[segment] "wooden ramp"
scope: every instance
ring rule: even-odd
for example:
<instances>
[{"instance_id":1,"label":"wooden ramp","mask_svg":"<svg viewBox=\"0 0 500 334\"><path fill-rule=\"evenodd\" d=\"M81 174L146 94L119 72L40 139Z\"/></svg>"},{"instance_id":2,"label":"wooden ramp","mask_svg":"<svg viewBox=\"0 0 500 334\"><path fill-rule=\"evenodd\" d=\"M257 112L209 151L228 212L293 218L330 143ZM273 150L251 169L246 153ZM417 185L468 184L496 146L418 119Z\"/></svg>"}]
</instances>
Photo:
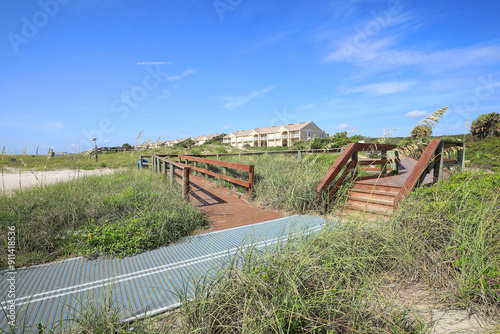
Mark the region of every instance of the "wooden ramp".
<instances>
[{"instance_id":1,"label":"wooden ramp","mask_svg":"<svg viewBox=\"0 0 500 334\"><path fill-rule=\"evenodd\" d=\"M429 184L442 180L445 167L457 166L463 170L464 158L464 143L445 141L436 139L431 141L426 147L421 147L410 156L400 160L398 156L399 149L395 145L355 143L349 144L342 154L335 162L316 187L317 194L324 200L326 209L330 202L337 194L338 189L346 182L352 182L352 186L349 190L347 204L343 209L343 213L382 217L391 217L398 205L414 188L424 184ZM364 152L372 155L376 152L380 152L380 158L374 159L358 159L358 152ZM358 177L363 166L369 166L363 170L374 175ZM392 159L387 157L391 150ZM446 158L455 154L456 158ZM380 168L373 168L374 165L380 165Z\"/></svg>"},{"instance_id":2,"label":"wooden ramp","mask_svg":"<svg viewBox=\"0 0 500 334\"><path fill-rule=\"evenodd\" d=\"M281 213L260 207L249 200L252 196L254 173L254 166L250 165L183 155L156 155L154 156L141 156L141 162L147 157L149 159L148 163L141 163L139 167L148 166L154 172L160 173L169 178L173 182L179 183L183 189L184 196L202 212L206 214L211 225L208 229L196 231L196 234L204 233L268 221L282 217ZM199 176L206 175L214 178L235 184L248 190L248 194L238 193L216 185Z\"/></svg>"}]
</instances>

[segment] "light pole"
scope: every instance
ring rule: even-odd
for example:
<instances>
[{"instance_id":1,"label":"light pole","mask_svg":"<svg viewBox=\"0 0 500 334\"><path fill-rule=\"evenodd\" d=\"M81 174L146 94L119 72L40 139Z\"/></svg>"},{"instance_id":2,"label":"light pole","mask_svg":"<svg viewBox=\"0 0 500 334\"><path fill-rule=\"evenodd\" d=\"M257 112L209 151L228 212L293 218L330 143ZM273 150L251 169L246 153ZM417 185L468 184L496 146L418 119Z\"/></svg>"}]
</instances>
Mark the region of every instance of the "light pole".
<instances>
[{"instance_id":1,"label":"light pole","mask_svg":"<svg viewBox=\"0 0 500 334\"><path fill-rule=\"evenodd\" d=\"M95 159L97 163L98 161L98 154L97 141L96 143L97 137L93 137L93 139L92 139L95 143Z\"/></svg>"}]
</instances>

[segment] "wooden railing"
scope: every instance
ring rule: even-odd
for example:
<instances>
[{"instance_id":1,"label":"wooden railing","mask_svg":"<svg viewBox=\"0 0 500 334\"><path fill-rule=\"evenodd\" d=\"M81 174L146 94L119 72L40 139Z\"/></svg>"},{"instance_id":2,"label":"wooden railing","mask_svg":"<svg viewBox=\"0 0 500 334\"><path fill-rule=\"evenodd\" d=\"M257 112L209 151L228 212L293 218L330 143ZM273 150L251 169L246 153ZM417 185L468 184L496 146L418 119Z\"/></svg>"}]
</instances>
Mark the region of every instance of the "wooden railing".
<instances>
[{"instance_id":1,"label":"wooden railing","mask_svg":"<svg viewBox=\"0 0 500 334\"><path fill-rule=\"evenodd\" d=\"M178 155L177 157L180 161L184 160L186 165L192 162L194 166L190 166L190 168L195 171L220 179L248 188L248 200L252 197L254 182L254 165L243 164L217 160L202 158L194 156L182 155ZM243 171L248 172L248 181L239 179L215 172L198 166L198 163L203 163L207 165L219 166L226 170L226 168L229 168Z\"/></svg>"},{"instance_id":2,"label":"wooden railing","mask_svg":"<svg viewBox=\"0 0 500 334\"><path fill-rule=\"evenodd\" d=\"M356 178L361 179L357 177L358 166L362 166L381 165L380 173L370 176L362 177L362 179L383 177L387 175L387 165L392 164L392 170L398 171L398 164L399 160L397 156L392 159L387 159L387 152L396 148L396 145L361 143L350 143L323 177L315 188L318 195L319 196L328 191L328 197L325 199L327 203L335 194L343 182L352 180ZM375 152L380 151L380 159L369 159L359 160L358 155L359 151L366 151ZM342 170L342 174L338 177Z\"/></svg>"},{"instance_id":3,"label":"wooden railing","mask_svg":"<svg viewBox=\"0 0 500 334\"><path fill-rule=\"evenodd\" d=\"M463 142L447 141L435 139L430 141L426 147L419 147L422 153L417 153L418 160L416 165L400 190L396 199L396 203L400 203L413 189L423 183L427 174L433 171L433 182L437 182L443 180L443 175L444 167L458 166L460 170L464 170L465 156L465 146ZM453 147L457 147L456 151L457 155L456 159L445 158L447 151L451 152ZM417 159L414 155L413 158Z\"/></svg>"},{"instance_id":4,"label":"wooden railing","mask_svg":"<svg viewBox=\"0 0 500 334\"><path fill-rule=\"evenodd\" d=\"M181 181L183 192L184 199L188 199L190 191L190 175L191 167L185 164L173 161L166 158L167 156L148 155L140 156L139 167L141 169L146 166L151 166L152 172L161 173L166 176L168 171L171 185L174 183L175 173L175 168L181 170L181 175L182 181ZM152 161L144 162L143 161L146 157Z\"/></svg>"},{"instance_id":5,"label":"wooden railing","mask_svg":"<svg viewBox=\"0 0 500 334\"><path fill-rule=\"evenodd\" d=\"M190 156L206 158L207 157L216 157L217 160L221 157L232 156L237 156L260 155L265 155L282 154L297 155L298 158L302 158L303 155L307 153L333 153L342 152L345 148L331 148L329 149L322 149L300 150L292 150L270 151L247 152L233 153L206 154L200 155L190 155Z\"/></svg>"}]
</instances>

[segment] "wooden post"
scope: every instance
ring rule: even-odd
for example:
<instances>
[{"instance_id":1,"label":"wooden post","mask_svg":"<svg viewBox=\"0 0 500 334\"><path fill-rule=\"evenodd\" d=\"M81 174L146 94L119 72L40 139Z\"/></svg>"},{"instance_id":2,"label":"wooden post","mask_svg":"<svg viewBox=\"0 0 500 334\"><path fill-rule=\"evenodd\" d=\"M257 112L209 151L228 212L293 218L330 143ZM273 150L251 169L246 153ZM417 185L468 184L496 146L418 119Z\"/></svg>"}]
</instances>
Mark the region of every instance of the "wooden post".
<instances>
[{"instance_id":1,"label":"wooden post","mask_svg":"<svg viewBox=\"0 0 500 334\"><path fill-rule=\"evenodd\" d=\"M297 156L299 161L300 160L302 159L302 151L299 150Z\"/></svg>"},{"instance_id":2,"label":"wooden post","mask_svg":"<svg viewBox=\"0 0 500 334\"><path fill-rule=\"evenodd\" d=\"M399 164L398 159L399 161L399 155L398 151L394 151L394 158L395 160L393 170L396 170L394 171L399 172Z\"/></svg>"},{"instance_id":3,"label":"wooden post","mask_svg":"<svg viewBox=\"0 0 500 334\"><path fill-rule=\"evenodd\" d=\"M189 167L185 167L182 171L182 175L183 191L183 195L185 199L189 199L190 186L189 179L190 169Z\"/></svg>"},{"instance_id":4,"label":"wooden post","mask_svg":"<svg viewBox=\"0 0 500 334\"><path fill-rule=\"evenodd\" d=\"M353 175L353 179L355 180L356 179L358 175L357 168L356 168L358 165L358 151L354 151L352 155L352 161L356 161L356 165L354 171L352 175Z\"/></svg>"},{"instance_id":5,"label":"wooden post","mask_svg":"<svg viewBox=\"0 0 500 334\"><path fill-rule=\"evenodd\" d=\"M169 176L170 180L170 184L173 185L174 181L175 166L171 163L169 163L170 170L170 174Z\"/></svg>"},{"instance_id":6,"label":"wooden post","mask_svg":"<svg viewBox=\"0 0 500 334\"><path fill-rule=\"evenodd\" d=\"M194 163L194 167L198 167L198 163L196 160ZM195 171L195 175L198 175L198 171Z\"/></svg>"},{"instance_id":7,"label":"wooden post","mask_svg":"<svg viewBox=\"0 0 500 334\"><path fill-rule=\"evenodd\" d=\"M254 165L250 165L249 178L249 186L248 197L249 201L252 197L253 193L254 173Z\"/></svg>"},{"instance_id":8,"label":"wooden post","mask_svg":"<svg viewBox=\"0 0 500 334\"><path fill-rule=\"evenodd\" d=\"M462 172L465 170L465 143L461 143L461 145L458 145L462 148L458 150L457 155L457 159L461 173Z\"/></svg>"},{"instance_id":9,"label":"wooden post","mask_svg":"<svg viewBox=\"0 0 500 334\"><path fill-rule=\"evenodd\" d=\"M219 155L218 153L216 156L217 161L218 160L220 160Z\"/></svg>"},{"instance_id":10,"label":"wooden post","mask_svg":"<svg viewBox=\"0 0 500 334\"><path fill-rule=\"evenodd\" d=\"M382 165L381 164L380 170L381 168L381 174L386 174L387 172L387 163ZM381 160L386 160L387 158L387 151L385 150L381 150Z\"/></svg>"},{"instance_id":11,"label":"wooden post","mask_svg":"<svg viewBox=\"0 0 500 334\"><path fill-rule=\"evenodd\" d=\"M442 139L436 149L435 154L434 161L435 163L433 173L433 182L443 181L443 178L444 156L443 151L444 153L444 142Z\"/></svg>"},{"instance_id":12,"label":"wooden post","mask_svg":"<svg viewBox=\"0 0 500 334\"><path fill-rule=\"evenodd\" d=\"M143 157L141 154L138 166L139 169L142 169L142 165Z\"/></svg>"},{"instance_id":13,"label":"wooden post","mask_svg":"<svg viewBox=\"0 0 500 334\"><path fill-rule=\"evenodd\" d=\"M163 161L163 176L166 177L167 169L167 165L166 161Z\"/></svg>"}]
</instances>

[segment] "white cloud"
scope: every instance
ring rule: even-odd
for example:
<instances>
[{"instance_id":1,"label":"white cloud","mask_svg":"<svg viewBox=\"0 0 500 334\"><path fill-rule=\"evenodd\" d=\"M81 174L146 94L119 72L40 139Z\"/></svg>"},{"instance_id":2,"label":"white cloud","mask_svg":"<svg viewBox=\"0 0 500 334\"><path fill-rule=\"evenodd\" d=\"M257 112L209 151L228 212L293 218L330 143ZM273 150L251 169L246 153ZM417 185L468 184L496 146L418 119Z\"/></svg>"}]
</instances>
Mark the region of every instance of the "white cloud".
<instances>
[{"instance_id":1,"label":"white cloud","mask_svg":"<svg viewBox=\"0 0 500 334\"><path fill-rule=\"evenodd\" d=\"M223 97L228 101L227 103L222 106L228 110L232 110L239 107L244 105L249 102L253 99L263 95L275 89L276 87L277 86L272 86L259 90L260 91L255 91L249 94L244 96L234 97Z\"/></svg>"},{"instance_id":2,"label":"white cloud","mask_svg":"<svg viewBox=\"0 0 500 334\"><path fill-rule=\"evenodd\" d=\"M231 129L234 127L231 125L224 125L223 128L226 129Z\"/></svg>"},{"instance_id":3,"label":"white cloud","mask_svg":"<svg viewBox=\"0 0 500 334\"><path fill-rule=\"evenodd\" d=\"M196 73L197 72L193 69L188 69L181 74L183 77L188 75Z\"/></svg>"},{"instance_id":4,"label":"white cloud","mask_svg":"<svg viewBox=\"0 0 500 334\"><path fill-rule=\"evenodd\" d=\"M41 126L47 130L61 129L65 128L64 123L59 121L43 121Z\"/></svg>"},{"instance_id":5,"label":"white cloud","mask_svg":"<svg viewBox=\"0 0 500 334\"><path fill-rule=\"evenodd\" d=\"M315 104L311 103L311 104L302 105L294 108L294 110L297 110L298 111L311 109L315 107Z\"/></svg>"},{"instance_id":6,"label":"white cloud","mask_svg":"<svg viewBox=\"0 0 500 334\"><path fill-rule=\"evenodd\" d=\"M420 66L428 72L437 72L469 66L483 65L488 62L499 62L498 54L500 54L500 45L492 45L488 46L480 45L474 45L469 47L428 51L413 49L406 49L398 47L397 38L394 36L371 41L361 48L349 44L342 44L336 49L328 53L328 55L323 59L327 62L347 62L359 67L368 68L373 71L382 70L391 70L398 67L413 66Z\"/></svg>"},{"instance_id":7,"label":"white cloud","mask_svg":"<svg viewBox=\"0 0 500 334\"><path fill-rule=\"evenodd\" d=\"M413 111L406 113L406 115L404 116L411 118L419 118L423 117L427 115L427 113L426 111L414 110Z\"/></svg>"},{"instance_id":8,"label":"white cloud","mask_svg":"<svg viewBox=\"0 0 500 334\"><path fill-rule=\"evenodd\" d=\"M103 143L108 143L111 141L109 139L105 139L104 141L103 139Z\"/></svg>"},{"instance_id":9,"label":"white cloud","mask_svg":"<svg viewBox=\"0 0 500 334\"><path fill-rule=\"evenodd\" d=\"M160 65L164 64L167 65L172 63L169 62L138 62L137 65Z\"/></svg>"},{"instance_id":10,"label":"white cloud","mask_svg":"<svg viewBox=\"0 0 500 334\"><path fill-rule=\"evenodd\" d=\"M413 80L407 80L405 81L396 81L382 82L363 85L345 90L344 93L348 94L353 93L367 93L375 95L382 95L391 94L408 90L409 89L414 86L417 82Z\"/></svg>"},{"instance_id":11,"label":"white cloud","mask_svg":"<svg viewBox=\"0 0 500 334\"><path fill-rule=\"evenodd\" d=\"M169 81L173 81L180 80L184 77L188 75L190 75L196 73L196 71L192 69L189 69L183 72L183 73L179 75L166 77L166 80Z\"/></svg>"},{"instance_id":12,"label":"white cloud","mask_svg":"<svg viewBox=\"0 0 500 334\"><path fill-rule=\"evenodd\" d=\"M337 126L336 125L336 129L340 130L344 130L349 128L349 125L344 123L342 124L341 124Z\"/></svg>"},{"instance_id":13,"label":"white cloud","mask_svg":"<svg viewBox=\"0 0 500 334\"><path fill-rule=\"evenodd\" d=\"M167 98L171 96L171 94L170 90L163 90L162 94L157 98L159 99L163 99Z\"/></svg>"}]
</instances>

